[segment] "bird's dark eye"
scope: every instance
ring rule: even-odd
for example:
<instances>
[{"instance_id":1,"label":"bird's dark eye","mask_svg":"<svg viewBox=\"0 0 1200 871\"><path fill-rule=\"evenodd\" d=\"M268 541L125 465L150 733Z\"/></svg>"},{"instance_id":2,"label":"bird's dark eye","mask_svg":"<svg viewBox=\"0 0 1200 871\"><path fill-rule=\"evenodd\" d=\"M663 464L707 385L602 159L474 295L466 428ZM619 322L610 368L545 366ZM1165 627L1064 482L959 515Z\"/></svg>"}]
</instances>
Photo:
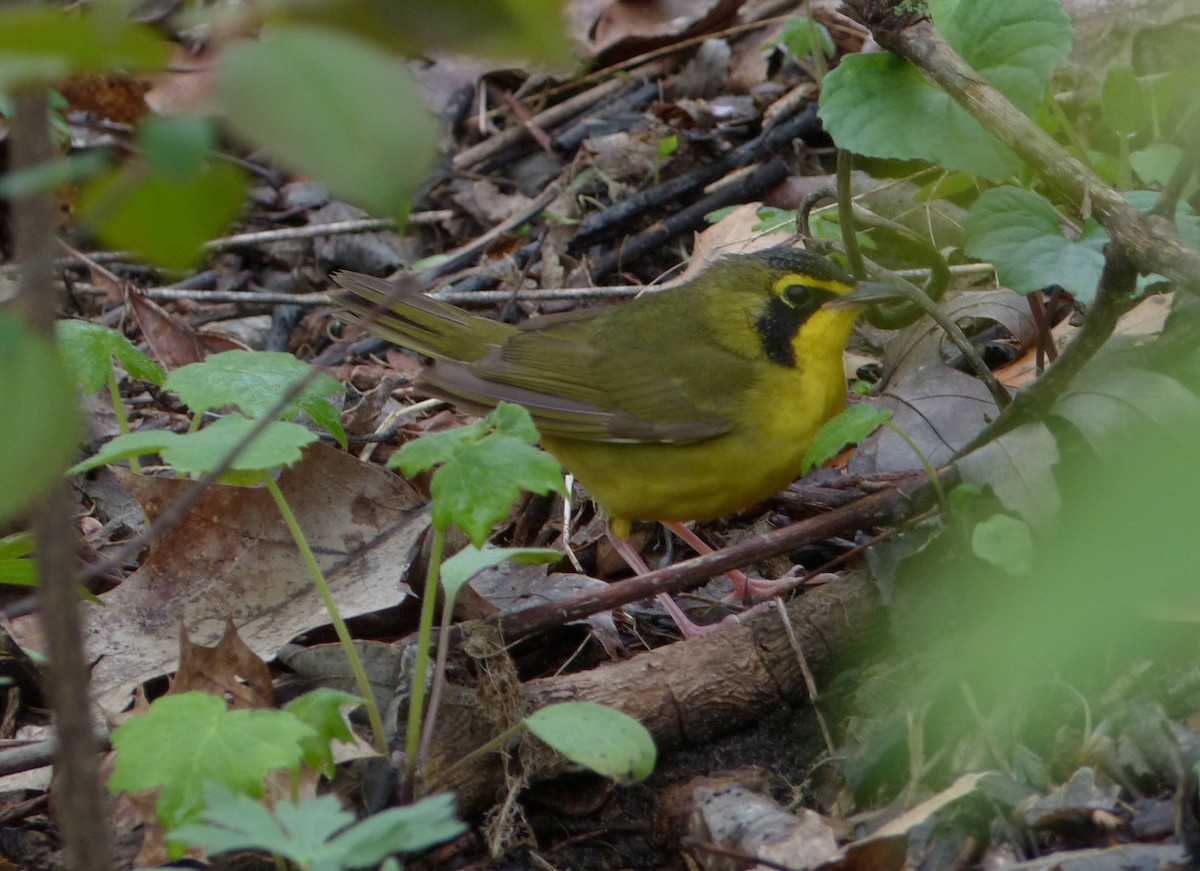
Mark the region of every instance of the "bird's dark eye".
<instances>
[{"instance_id":1,"label":"bird's dark eye","mask_svg":"<svg viewBox=\"0 0 1200 871\"><path fill-rule=\"evenodd\" d=\"M806 310L814 307L814 289L805 285L792 285L785 290L784 295L787 302L794 307L802 310Z\"/></svg>"}]
</instances>

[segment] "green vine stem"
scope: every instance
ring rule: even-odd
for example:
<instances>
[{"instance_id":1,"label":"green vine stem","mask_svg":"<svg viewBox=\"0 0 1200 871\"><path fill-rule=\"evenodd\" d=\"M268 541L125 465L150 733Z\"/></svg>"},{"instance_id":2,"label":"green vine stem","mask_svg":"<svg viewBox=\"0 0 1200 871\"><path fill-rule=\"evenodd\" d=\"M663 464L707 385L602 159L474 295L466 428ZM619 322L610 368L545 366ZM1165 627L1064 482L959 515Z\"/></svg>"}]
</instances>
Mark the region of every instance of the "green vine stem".
<instances>
[{"instance_id":1,"label":"green vine stem","mask_svg":"<svg viewBox=\"0 0 1200 871\"><path fill-rule=\"evenodd\" d=\"M435 524L419 621L416 662L413 671L409 701L407 726L405 738L405 758L406 790L415 790L416 776L419 757L427 672L435 611L435 602L445 544L445 531Z\"/></svg>"},{"instance_id":2,"label":"green vine stem","mask_svg":"<svg viewBox=\"0 0 1200 871\"><path fill-rule=\"evenodd\" d=\"M281 490L269 473L263 472L262 479L275 502L299 550L325 606L338 639L343 648L360 694L364 701L376 748L385 758L388 753L383 721L366 672L347 627L339 612L327 582L322 573L307 540Z\"/></svg>"},{"instance_id":3,"label":"green vine stem","mask_svg":"<svg viewBox=\"0 0 1200 871\"><path fill-rule=\"evenodd\" d=\"M119 387L114 368L110 366L107 373L107 384L119 430L123 434L130 434L128 417L120 397ZM139 459L135 456L129 459L131 471L135 474L143 474Z\"/></svg>"}]
</instances>

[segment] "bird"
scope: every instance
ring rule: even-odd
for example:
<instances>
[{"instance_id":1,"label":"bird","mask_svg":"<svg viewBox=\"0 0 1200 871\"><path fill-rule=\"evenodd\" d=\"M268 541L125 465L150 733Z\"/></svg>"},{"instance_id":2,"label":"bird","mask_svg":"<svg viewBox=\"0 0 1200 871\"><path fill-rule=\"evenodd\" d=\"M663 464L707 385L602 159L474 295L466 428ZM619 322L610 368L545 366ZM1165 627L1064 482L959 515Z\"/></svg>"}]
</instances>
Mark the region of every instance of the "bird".
<instances>
[{"instance_id":1,"label":"bird","mask_svg":"<svg viewBox=\"0 0 1200 871\"><path fill-rule=\"evenodd\" d=\"M846 405L843 353L857 316L871 303L897 298L895 287L857 281L826 257L804 249L779 247L721 257L688 281L617 304L531 318L516 326L479 316L373 276L344 270L331 276L340 287L331 294L340 318L433 360L418 378L419 389L471 413L484 414L503 401L526 407L541 437L541 443L608 513L610 540L635 571L647 569L627 540L634 520L661 521L703 554L712 550L682 523L713 519L748 508L787 487L797 476L815 432ZM659 598L686 638L711 630L689 620L667 595ZM738 594L757 582L733 572Z\"/></svg>"}]
</instances>

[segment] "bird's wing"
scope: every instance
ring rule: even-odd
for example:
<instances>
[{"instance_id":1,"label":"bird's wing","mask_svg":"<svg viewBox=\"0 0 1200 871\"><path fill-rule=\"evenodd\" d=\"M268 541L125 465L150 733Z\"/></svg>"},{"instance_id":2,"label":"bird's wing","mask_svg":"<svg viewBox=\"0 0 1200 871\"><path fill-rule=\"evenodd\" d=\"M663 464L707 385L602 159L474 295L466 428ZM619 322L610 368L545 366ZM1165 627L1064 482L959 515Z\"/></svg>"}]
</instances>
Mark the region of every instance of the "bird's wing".
<instances>
[{"instance_id":1,"label":"bird's wing","mask_svg":"<svg viewBox=\"0 0 1200 871\"><path fill-rule=\"evenodd\" d=\"M506 400L526 406L541 432L562 437L611 442L652 442L691 443L715 437L731 430L734 410L718 400L743 386L751 374L745 362L704 341L678 342L669 364L664 364L660 348L627 334L617 350L592 328L587 318L572 322L556 322L552 328L520 332L470 364L439 360L421 379L434 392L457 403L482 410Z\"/></svg>"}]
</instances>

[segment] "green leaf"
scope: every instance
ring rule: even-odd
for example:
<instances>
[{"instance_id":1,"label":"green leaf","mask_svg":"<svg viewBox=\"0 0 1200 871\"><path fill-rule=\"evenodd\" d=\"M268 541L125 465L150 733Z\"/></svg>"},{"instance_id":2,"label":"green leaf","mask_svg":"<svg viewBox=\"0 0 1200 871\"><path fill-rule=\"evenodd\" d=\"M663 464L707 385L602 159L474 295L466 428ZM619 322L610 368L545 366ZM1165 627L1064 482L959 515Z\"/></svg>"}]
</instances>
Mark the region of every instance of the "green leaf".
<instances>
[{"instance_id":1,"label":"green leaf","mask_svg":"<svg viewBox=\"0 0 1200 871\"><path fill-rule=\"evenodd\" d=\"M1057 440L1042 421L1033 421L1016 428L959 460L956 465L964 482L981 487L988 486L1006 509L1018 515L1036 528L1049 529L1059 522L1062 505L1058 484L1055 479L1055 468L1060 459Z\"/></svg>"},{"instance_id":2,"label":"green leaf","mask_svg":"<svg viewBox=\"0 0 1200 871\"><path fill-rule=\"evenodd\" d=\"M971 538L972 549L976 556L1012 576L1026 575L1033 566L1034 548L1032 534L1028 525L1016 518L1002 514L997 514L975 525Z\"/></svg>"},{"instance_id":3,"label":"green leaf","mask_svg":"<svg viewBox=\"0 0 1200 871\"><path fill-rule=\"evenodd\" d=\"M1073 379L1068 393L1059 399L1051 412L1071 422L1096 454L1103 459L1113 459L1123 456L1132 433L1154 434L1163 448L1200 428L1200 398L1173 376L1146 369L1113 365L1105 355L1098 355Z\"/></svg>"},{"instance_id":4,"label":"green leaf","mask_svg":"<svg viewBox=\"0 0 1200 871\"><path fill-rule=\"evenodd\" d=\"M1010 177L1019 167L1019 159L986 131L945 93L927 81L914 66L889 53L848 55L824 80L820 102L822 121L840 147L874 157L925 160L994 180ZM934 4L934 21L948 42L976 70L1027 115L1034 111L1055 68L1065 59L1071 45L1071 25L1057 0L1014 0L1010 2L970 2Z\"/></svg>"},{"instance_id":5,"label":"green leaf","mask_svg":"<svg viewBox=\"0 0 1200 871\"><path fill-rule=\"evenodd\" d=\"M260 849L290 859L302 868L341 867L337 865L315 866L328 838L355 822L353 814L343 810L336 796L328 795L295 803L286 800L278 803L274 815L260 802L241 793L231 791L217 782L206 782L203 787L203 824L195 822L176 827L167 833L170 841L192 847L198 847L213 855L236 850Z\"/></svg>"},{"instance_id":6,"label":"green leaf","mask_svg":"<svg viewBox=\"0 0 1200 871\"><path fill-rule=\"evenodd\" d=\"M526 409L507 403L502 403L481 421L452 431L433 434L408 443L390 459L388 468L399 468L407 477L440 464L432 479L433 523L443 531L452 523L465 532L476 547L482 547L493 525L507 516L522 490L537 493L559 492L566 496L565 483L557 460L531 446L539 437Z\"/></svg>"},{"instance_id":7,"label":"green leaf","mask_svg":"<svg viewBox=\"0 0 1200 871\"><path fill-rule=\"evenodd\" d=\"M1001 284L1024 294L1058 283L1085 305L1093 301L1103 266L1103 248L1110 238L1094 219L1085 220L1083 231L1077 240L1067 239L1063 234L1058 214L1048 202L1031 192L1008 185L985 192L971 207L964 222L964 251L970 255L994 263ZM1200 239L1200 221L1188 203L1180 202L1176 214L1176 223L1181 241L1192 246ZM1148 191L1128 191L1122 195L1143 212L1153 205L1158 194ZM1139 288L1162 278L1144 276L1139 281Z\"/></svg>"},{"instance_id":8,"label":"green leaf","mask_svg":"<svg viewBox=\"0 0 1200 871\"><path fill-rule=\"evenodd\" d=\"M183 473L203 473L213 469L254 425L255 421L236 415L229 415L198 431L182 435L166 431L143 431L119 436L108 443L94 456L78 464L71 471L76 473L131 457L161 454L164 462ZM262 471L280 466L290 465L301 458L301 448L317 439L316 435L298 424L276 421L268 425L266 429L237 456L221 480L227 483L244 484L257 482Z\"/></svg>"},{"instance_id":9,"label":"green leaf","mask_svg":"<svg viewBox=\"0 0 1200 871\"><path fill-rule=\"evenodd\" d=\"M466 827L454 817L453 797L447 794L431 796L406 807L394 808L372 815L354 826L354 816L342 809L334 794L296 802L284 800L277 804L273 813L254 800L231 792L215 782L204 786L206 823L181 826L169 833L170 840L215 854L237 850L262 850L281 856L307 871L327 871L374 866L390 854L425 849L461 834Z\"/></svg>"},{"instance_id":10,"label":"green leaf","mask_svg":"<svg viewBox=\"0 0 1200 871\"><path fill-rule=\"evenodd\" d=\"M33 82L50 82L74 72L105 71L118 68L130 71L152 69L163 66L168 61L169 45L151 27L124 22L115 29L101 16L89 10L83 14L66 13L41 3L9 3L0 8L0 91L9 91L22 84Z\"/></svg>"},{"instance_id":11,"label":"green leaf","mask_svg":"<svg viewBox=\"0 0 1200 871\"><path fill-rule=\"evenodd\" d=\"M523 721L533 734L570 760L606 777L623 782L643 780L652 773L656 758L656 749L650 733L642 724L625 714L607 706L589 702L569 702L546 706L527 717Z\"/></svg>"},{"instance_id":12,"label":"green leaf","mask_svg":"<svg viewBox=\"0 0 1200 871\"><path fill-rule=\"evenodd\" d=\"M438 794L423 799L410 806L391 809L371 816L336 837L330 846L346 867L355 868L372 866L393 852L423 850L456 837L466 831L466 826L455 817L453 794Z\"/></svg>"},{"instance_id":13,"label":"green leaf","mask_svg":"<svg viewBox=\"0 0 1200 871\"><path fill-rule=\"evenodd\" d=\"M12 314L0 310L0 470L0 522L10 519L29 507L44 490L57 480L76 450L81 429L76 403L76 386L70 371L52 345L31 332Z\"/></svg>"},{"instance_id":14,"label":"green leaf","mask_svg":"<svg viewBox=\"0 0 1200 871\"><path fill-rule=\"evenodd\" d=\"M290 714L275 710L229 710L221 698L197 692L161 697L144 713L133 717L112 733L112 744L117 753L109 788L114 792L137 792L161 787L157 802L157 814L165 829L170 829L199 818L203 810L202 789L204 782L213 781L240 795L258 797L263 794L263 780L268 772L278 769L298 770L302 757L301 743L313 734L312 728Z\"/></svg>"},{"instance_id":15,"label":"green leaf","mask_svg":"<svg viewBox=\"0 0 1200 871\"><path fill-rule=\"evenodd\" d=\"M441 565L440 582L447 598L451 601L456 597L462 586L479 572L505 561L511 561L523 564L554 563L563 557L557 550L541 548L501 548L468 546L448 559Z\"/></svg>"},{"instance_id":16,"label":"green leaf","mask_svg":"<svg viewBox=\"0 0 1200 871\"><path fill-rule=\"evenodd\" d=\"M1117 133L1127 136L1137 133L1150 126L1149 101L1131 67L1109 67L1106 74L1101 93L1101 106L1105 123Z\"/></svg>"},{"instance_id":17,"label":"green leaf","mask_svg":"<svg viewBox=\"0 0 1200 871\"><path fill-rule=\"evenodd\" d=\"M31 557L33 552L33 536L27 532L19 532L0 538L0 584L7 584L23 586L36 586L38 577L36 563Z\"/></svg>"},{"instance_id":18,"label":"green leaf","mask_svg":"<svg viewBox=\"0 0 1200 871\"><path fill-rule=\"evenodd\" d=\"M863 403L857 403L850 406L824 424L816 434L803 460L801 474L805 476L814 465L821 465L839 453L845 446L861 442L892 417L892 411Z\"/></svg>"},{"instance_id":19,"label":"green leaf","mask_svg":"<svg viewBox=\"0 0 1200 871\"><path fill-rule=\"evenodd\" d=\"M56 322L56 336L59 349L66 363L74 373L76 381L89 393L94 394L105 386L115 358L130 376L162 386L166 376L161 367L138 349L121 333L114 329L80 320L68 319Z\"/></svg>"},{"instance_id":20,"label":"green leaf","mask_svg":"<svg viewBox=\"0 0 1200 871\"><path fill-rule=\"evenodd\" d=\"M217 144L217 134L211 119L195 116L164 117L150 115L142 122L138 130L138 143L143 157L151 168L164 178L177 182L184 182L201 171L204 163Z\"/></svg>"},{"instance_id":21,"label":"green leaf","mask_svg":"<svg viewBox=\"0 0 1200 871\"><path fill-rule=\"evenodd\" d=\"M227 113L227 123L240 138L263 149L293 169L317 179L335 193L382 215L403 218L408 212L411 198L433 164L437 129L420 92L397 59L360 40L328 30L290 27L232 47L221 59L216 74L216 90ZM421 19L418 13L407 20L409 24Z\"/></svg>"},{"instance_id":22,"label":"green leaf","mask_svg":"<svg viewBox=\"0 0 1200 871\"><path fill-rule=\"evenodd\" d=\"M95 175L108 165L108 155L99 149L69 156L65 159L55 159L14 172L10 172L0 177L0 197L12 199L27 197L39 193L53 191L64 184L80 182Z\"/></svg>"},{"instance_id":23,"label":"green leaf","mask_svg":"<svg viewBox=\"0 0 1200 871\"><path fill-rule=\"evenodd\" d=\"M234 350L209 356L204 361L181 367L170 373L164 387L177 393L183 402L197 415L211 409L235 406L251 417L260 417L273 408L280 396L313 371L313 367L286 353ZM281 414L282 418L290 418L303 409L316 422L335 436L342 446L346 447L346 436L337 410L327 397L340 394L345 390L335 378L322 371Z\"/></svg>"},{"instance_id":24,"label":"green leaf","mask_svg":"<svg viewBox=\"0 0 1200 871\"><path fill-rule=\"evenodd\" d=\"M361 38L416 56L428 55L434 49L445 48L489 57L518 58L550 64L571 64L574 60L562 23L565 19L562 0L445 0L436 4L411 0L316 0L300 4L289 4L286 10L290 19L330 25L335 29L351 31Z\"/></svg>"},{"instance_id":25,"label":"green leaf","mask_svg":"<svg viewBox=\"0 0 1200 871\"><path fill-rule=\"evenodd\" d=\"M227 162L212 162L185 176L159 174L146 165L132 164L88 182L79 193L79 214L100 240L111 247L131 250L150 261L170 268L185 269L194 265L203 256L202 243L220 234L237 216L243 206L246 178L241 169Z\"/></svg>"},{"instance_id":26,"label":"green leaf","mask_svg":"<svg viewBox=\"0 0 1200 871\"><path fill-rule=\"evenodd\" d=\"M1183 153L1179 146L1165 142L1154 142L1142 149L1134 151L1130 154L1130 165L1145 184L1166 185L1178 165Z\"/></svg>"},{"instance_id":27,"label":"green leaf","mask_svg":"<svg viewBox=\"0 0 1200 871\"><path fill-rule=\"evenodd\" d=\"M986 192L971 206L964 223L964 249L969 255L991 262L995 267L1001 284L1022 293L1030 293L1057 283L1085 304L1093 299L1103 263L1102 247L1107 243L1107 234L1093 221L1087 222L1083 233L1077 241L1068 240L1063 234L1058 214L1049 203L1034 193L1011 186L1003 186Z\"/></svg>"},{"instance_id":28,"label":"green leaf","mask_svg":"<svg viewBox=\"0 0 1200 871\"><path fill-rule=\"evenodd\" d=\"M180 437L162 452L163 459L177 470L186 473L203 473L213 469L232 447L254 427L255 421L235 414L221 418L201 430ZM317 440L316 434L297 424L275 420L233 461L230 472L257 472L295 463L301 459L303 447Z\"/></svg>"},{"instance_id":29,"label":"green leaf","mask_svg":"<svg viewBox=\"0 0 1200 871\"><path fill-rule=\"evenodd\" d=\"M353 745L355 738L341 710L346 706L360 706L363 702L362 698L347 693L322 687L301 695L283 709L314 729L314 737L302 741L305 765L332 780L335 772L335 764L332 754L331 745L334 740Z\"/></svg>"},{"instance_id":30,"label":"green leaf","mask_svg":"<svg viewBox=\"0 0 1200 871\"><path fill-rule=\"evenodd\" d=\"M806 16L800 15L787 20L776 42L784 47L790 57L797 61L803 61L812 51L812 36L814 28ZM835 46L827 29L818 23L815 28L819 38L821 52L826 57L832 57L835 52Z\"/></svg>"}]
</instances>

